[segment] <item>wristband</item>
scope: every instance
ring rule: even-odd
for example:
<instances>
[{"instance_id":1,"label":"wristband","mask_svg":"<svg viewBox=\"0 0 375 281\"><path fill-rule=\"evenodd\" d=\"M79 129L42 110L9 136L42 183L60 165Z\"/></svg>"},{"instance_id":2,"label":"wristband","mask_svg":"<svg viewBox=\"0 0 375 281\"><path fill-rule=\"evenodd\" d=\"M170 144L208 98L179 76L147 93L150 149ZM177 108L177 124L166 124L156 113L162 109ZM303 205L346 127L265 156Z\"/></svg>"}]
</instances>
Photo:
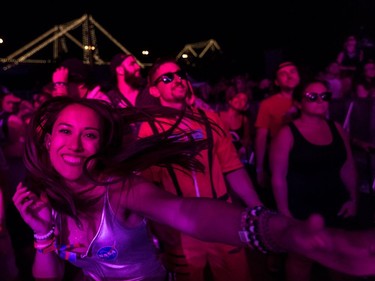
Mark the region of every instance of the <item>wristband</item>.
<instances>
[{"instance_id":1,"label":"wristband","mask_svg":"<svg viewBox=\"0 0 375 281\"><path fill-rule=\"evenodd\" d=\"M55 237L52 238L48 240L43 241L35 240L34 243L34 248L38 250L39 249L43 249L49 246L54 243L55 239Z\"/></svg>"},{"instance_id":2,"label":"wristband","mask_svg":"<svg viewBox=\"0 0 375 281\"><path fill-rule=\"evenodd\" d=\"M264 211L267 210L264 206L257 206L253 208L247 208L241 215L241 229L239 232L240 239L242 242L247 244L250 248L258 250L264 254L268 253L268 249L264 244L259 234L259 218Z\"/></svg>"},{"instance_id":3,"label":"wristband","mask_svg":"<svg viewBox=\"0 0 375 281\"><path fill-rule=\"evenodd\" d=\"M49 241L49 242L45 244L41 244L38 242L34 242L34 247L38 253L46 254L52 252L56 250L55 238Z\"/></svg>"}]
</instances>

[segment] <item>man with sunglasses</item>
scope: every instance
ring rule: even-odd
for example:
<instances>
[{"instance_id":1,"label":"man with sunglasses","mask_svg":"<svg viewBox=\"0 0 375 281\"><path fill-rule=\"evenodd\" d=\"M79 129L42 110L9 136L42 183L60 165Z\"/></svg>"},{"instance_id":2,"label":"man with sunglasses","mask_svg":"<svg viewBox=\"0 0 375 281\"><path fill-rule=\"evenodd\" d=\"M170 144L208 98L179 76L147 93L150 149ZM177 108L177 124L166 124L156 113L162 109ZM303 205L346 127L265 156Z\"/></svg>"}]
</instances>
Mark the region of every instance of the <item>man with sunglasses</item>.
<instances>
[{"instance_id":1,"label":"man with sunglasses","mask_svg":"<svg viewBox=\"0 0 375 281\"><path fill-rule=\"evenodd\" d=\"M166 130L176 125L175 131L191 130L195 139L208 139L208 149L203 151L197 159L206 166L204 173L186 171L176 166L166 167L153 167L145 172L144 176L161 186L168 191L183 197L205 197L232 202L226 183L235 194L242 199L243 203L250 207L262 205L254 189L251 179L239 158L229 133L216 113L211 111L205 111L189 105L187 97L189 97L191 87L186 74L177 63L174 58L160 58L151 67L148 74L149 93L159 99L162 106L160 110L171 108L178 110L177 118L158 118L154 125L158 131ZM249 262L245 250L217 243L209 243L198 240L161 225L153 225L153 230L160 243L163 259L168 270L174 273L177 281L205 281L208 267L213 281L244 280L251 280ZM148 123L142 123L138 134L142 137L152 134L155 129Z\"/></svg>"}]
</instances>

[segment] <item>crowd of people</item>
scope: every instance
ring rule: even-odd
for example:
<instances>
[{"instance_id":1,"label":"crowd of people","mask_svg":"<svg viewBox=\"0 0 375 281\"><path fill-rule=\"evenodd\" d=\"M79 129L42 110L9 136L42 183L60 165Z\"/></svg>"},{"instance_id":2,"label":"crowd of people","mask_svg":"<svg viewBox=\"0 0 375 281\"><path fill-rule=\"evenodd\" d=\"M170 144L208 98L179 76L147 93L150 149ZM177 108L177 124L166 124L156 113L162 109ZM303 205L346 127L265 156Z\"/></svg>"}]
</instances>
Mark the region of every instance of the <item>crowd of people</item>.
<instances>
[{"instance_id":1,"label":"crowd of people","mask_svg":"<svg viewBox=\"0 0 375 281\"><path fill-rule=\"evenodd\" d=\"M362 58L352 67L345 51L326 70L306 79L294 61L282 61L275 70L273 78L256 83L246 75L236 75L215 85L194 82L174 57L157 58L144 76L140 65L133 55L120 53L113 56L109 68L111 80L109 88L88 80L89 68L76 58L64 60L51 74L51 81L33 94L31 101L17 96L5 86L1 89L0 212L0 236L9 246L5 252L0 251L5 281L44 280L117 280L196 281L266 280L261 276L254 276L248 252L258 251L267 257L269 266L278 261L283 267L281 273L286 281L311 281L313 263L317 262L330 270L332 280L354 280L375 274L375 231L370 223L363 226L358 215L360 201L359 176L353 155L353 143L369 153L375 148L373 139L360 140L352 136L330 111L330 101L356 96L371 101L373 62ZM353 37L349 37L344 47L353 52ZM334 76L335 70L343 74Z\"/></svg>"}]
</instances>

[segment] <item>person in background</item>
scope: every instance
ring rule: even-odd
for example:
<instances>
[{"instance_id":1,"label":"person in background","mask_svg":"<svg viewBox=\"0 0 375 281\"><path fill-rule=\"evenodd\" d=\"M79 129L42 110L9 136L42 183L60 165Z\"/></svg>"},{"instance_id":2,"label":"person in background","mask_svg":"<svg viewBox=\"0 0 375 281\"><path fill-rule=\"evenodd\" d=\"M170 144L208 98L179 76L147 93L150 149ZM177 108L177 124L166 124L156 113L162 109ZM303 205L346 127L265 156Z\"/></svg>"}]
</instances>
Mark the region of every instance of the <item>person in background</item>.
<instances>
[{"instance_id":1,"label":"person in background","mask_svg":"<svg viewBox=\"0 0 375 281\"><path fill-rule=\"evenodd\" d=\"M93 84L90 78L90 70L88 66L83 63L80 59L74 58L68 58L63 61L57 69L53 72L52 77L52 85L48 88L52 88L51 93L52 97L61 96L67 96L67 95L84 98L94 99L98 99L110 102L108 98L101 89L100 85Z\"/></svg>"},{"instance_id":2,"label":"person in background","mask_svg":"<svg viewBox=\"0 0 375 281\"><path fill-rule=\"evenodd\" d=\"M280 128L285 124L291 121L296 112L296 108L293 106L292 99L293 92L300 82L300 74L296 65L290 61L286 61L279 64L275 73L274 85L276 92L260 102L254 126L256 131L255 136L254 148L255 162L255 177L257 186L257 190L264 203L269 207L276 209L274 197L271 186L271 178L269 164L269 145L271 141L277 134ZM267 269L272 273L281 271L281 257L276 254L270 254L267 258Z\"/></svg>"},{"instance_id":3,"label":"person in background","mask_svg":"<svg viewBox=\"0 0 375 281\"><path fill-rule=\"evenodd\" d=\"M131 106L136 107L140 107L152 105L159 105L158 101L148 93L143 75L142 77L141 66L134 56L130 54L118 53L112 57L110 64L110 69L112 77L112 87L106 94L114 107L122 108Z\"/></svg>"},{"instance_id":4,"label":"person in background","mask_svg":"<svg viewBox=\"0 0 375 281\"><path fill-rule=\"evenodd\" d=\"M346 38L341 51L337 54L336 60L340 67L340 73L342 84L342 90L344 97L350 95L353 90L353 82L354 80L360 72L365 58L364 55L364 51L359 44L359 43L355 35L351 35Z\"/></svg>"},{"instance_id":5,"label":"person in background","mask_svg":"<svg viewBox=\"0 0 375 281\"><path fill-rule=\"evenodd\" d=\"M269 97L273 90L273 80L267 77L264 77L259 80L257 85L254 87L253 92L253 99L252 101L257 104L264 99L268 97Z\"/></svg>"},{"instance_id":6,"label":"person in background","mask_svg":"<svg viewBox=\"0 0 375 281\"><path fill-rule=\"evenodd\" d=\"M343 92L342 90L343 86L342 80L340 72L340 65L335 61L330 61L324 70L317 75L317 79L326 81L328 83L330 90L332 93L332 99L335 100L339 100L343 98L344 97Z\"/></svg>"},{"instance_id":7,"label":"person in background","mask_svg":"<svg viewBox=\"0 0 375 281\"><path fill-rule=\"evenodd\" d=\"M7 224L12 218L8 216L8 207L10 199L10 191L8 186L8 182L9 174L7 161L4 155L2 147L0 147L0 265L1 279L5 281L19 281L20 273L17 266L15 252L10 235ZM1 94L8 93L6 91ZM2 125L0 128L2 131Z\"/></svg>"},{"instance_id":8,"label":"person in background","mask_svg":"<svg viewBox=\"0 0 375 281\"><path fill-rule=\"evenodd\" d=\"M351 229L355 226L354 219L357 213L359 192L357 182L357 175L348 137L339 123L326 118L332 96L326 82L314 80L305 85L301 85L294 90L293 97L294 102L299 111L299 116L292 122L281 128L277 136L272 140L270 152L270 163L272 179L272 186L278 209L284 215L302 220L306 219L312 214L317 213L323 216L328 226ZM313 261L302 256L291 253L287 255L285 271L287 281L306 281L311 280Z\"/></svg>"},{"instance_id":9,"label":"person in background","mask_svg":"<svg viewBox=\"0 0 375 281\"><path fill-rule=\"evenodd\" d=\"M53 96L48 92L43 90L40 90L42 91L33 94L32 98L32 102L34 110L36 109L43 103L47 100Z\"/></svg>"},{"instance_id":10,"label":"person in background","mask_svg":"<svg viewBox=\"0 0 375 281\"><path fill-rule=\"evenodd\" d=\"M358 76L358 79L355 80L354 83L355 98L364 99L370 100L375 98L375 61L373 60L367 60L364 64Z\"/></svg>"},{"instance_id":11,"label":"person in background","mask_svg":"<svg viewBox=\"0 0 375 281\"><path fill-rule=\"evenodd\" d=\"M363 62L364 58L364 52L362 48L361 48L357 39L354 35L351 35L346 38L342 49L338 54L336 60L339 64L342 72L348 73L351 75L356 72Z\"/></svg>"},{"instance_id":12,"label":"person in background","mask_svg":"<svg viewBox=\"0 0 375 281\"><path fill-rule=\"evenodd\" d=\"M2 104L1 123L1 129L3 133L3 137L1 145L1 151L5 157L6 169L3 174L8 175L3 177L2 188L4 199L5 210L7 217L7 233L9 233L10 239L14 252L19 275L21 279L27 279L31 274L31 268L30 263L32 260L32 240L26 235L30 231L23 222L13 204L11 199L16 190L18 183L24 179L26 174L26 168L23 162L25 139L27 128L27 118L23 119L25 111L21 110L21 103L24 105L26 101L13 94L11 91L1 97ZM6 249L10 249L8 244Z\"/></svg>"},{"instance_id":13,"label":"person in background","mask_svg":"<svg viewBox=\"0 0 375 281\"><path fill-rule=\"evenodd\" d=\"M188 104L189 104L198 108L205 109L203 110L215 111L214 106L215 106L212 101L212 87L210 83L206 81L207 82L191 82L192 88L191 90L192 94L190 98L188 98Z\"/></svg>"},{"instance_id":14,"label":"person in background","mask_svg":"<svg viewBox=\"0 0 375 281\"><path fill-rule=\"evenodd\" d=\"M237 150L242 161L246 164L248 163L252 149L254 134L253 124L251 123L250 118L248 111L249 103L249 99L248 95L243 92L238 92L234 89L228 88L226 95L227 107L226 109L218 112L218 114L232 136L232 140Z\"/></svg>"},{"instance_id":15,"label":"person in background","mask_svg":"<svg viewBox=\"0 0 375 281\"><path fill-rule=\"evenodd\" d=\"M296 110L292 102L292 95L294 90L300 82L300 75L297 66L292 62L287 61L287 62L280 63L276 71L276 76L274 83L278 90L276 93L261 101L255 122L256 133L255 138L255 156L256 170L258 183L261 187L265 187L269 181L268 151L270 140L275 137L282 126L291 120L296 112Z\"/></svg>"},{"instance_id":16,"label":"person in background","mask_svg":"<svg viewBox=\"0 0 375 281\"><path fill-rule=\"evenodd\" d=\"M4 141L2 144L2 148L8 165L9 171L12 175L8 180L10 189L5 191L5 197L9 200L13 194L19 181L23 179L25 171L22 158L23 156L26 128L26 124L19 114L20 106L22 99L10 92L0 97L2 107L1 110L2 130L4 134Z\"/></svg>"},{"instance_id":17,"label":"person in background","mask_svg":"<svg viewBox=\"0 0 375 281\"><path fill-rule=\"evenodd\" d=\"M27 126L29 122L32 115L33 115L34 111L33 103L30 101L26 100L22 100L19 105L19 109L17 114L18 116L26 125Z\"/></svg>"}]
</instances>

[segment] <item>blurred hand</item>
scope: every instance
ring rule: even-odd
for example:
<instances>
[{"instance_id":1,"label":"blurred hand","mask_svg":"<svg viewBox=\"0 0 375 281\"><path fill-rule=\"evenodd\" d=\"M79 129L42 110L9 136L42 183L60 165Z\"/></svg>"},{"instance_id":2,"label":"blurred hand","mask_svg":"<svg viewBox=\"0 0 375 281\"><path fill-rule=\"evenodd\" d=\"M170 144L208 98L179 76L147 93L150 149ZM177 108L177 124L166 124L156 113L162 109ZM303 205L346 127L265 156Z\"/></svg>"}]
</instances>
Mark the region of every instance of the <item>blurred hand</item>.
<instances>
[{"instance_id":1,"label":"blurred hand","mask_svg":"<svg viewBox=\"0 0 375 281\"><path fill-rule=\"evenodd\" d=\"M111 102L107 95L101 91L101 90L100 86L97 86L90 91L89 91L86 97L86 98L90 99L94 99L103 100L109 103L111 103Z\"/></svg>"},{"instance_id":2,"label":"blurred hand","mask_svg":"<svg viewBox=\"0 0 375 281\"><path fill-rule=\"evenodd\" d=\"M68 68L64 67L58 67L53 73L52 78L52 82L55 83L59 82L68 83L68 77L69 73Z\"/></svg>"},{"instance_id":3,"label":"blurred hand","mask_svg":"<svg viewBox=\"0 0 375 281\"><path fill-rule=\"evenodd\" d=\"M327 235L325 228L324 219L319 215L314 214L309 217L309 219L302 223L299 222L291 225L289 233L291 239L296 245L292 247L295 248L303 254L305 251L321 249L327 250L331 250L331 246L330 239ZM288 233L285 234L288 235Z\"/></svg>"},{"instance_id":4,"label":"blurred hand","mask_svg":"<svg viewBox=\"0 0 375 281\"><path fill-rule=\"evenodd\" d=\"M52 217L52 211L48 203L47 198L40 198L33 192L29 191L27 187L23 186L22 182L18 184L18 185L15 193L13 197L13 201L15 206L18 210L25 223L27 223L35 233L40 234L44 234L48 233L51 229L53 224Z\"/></svg>"}]
</instances>

